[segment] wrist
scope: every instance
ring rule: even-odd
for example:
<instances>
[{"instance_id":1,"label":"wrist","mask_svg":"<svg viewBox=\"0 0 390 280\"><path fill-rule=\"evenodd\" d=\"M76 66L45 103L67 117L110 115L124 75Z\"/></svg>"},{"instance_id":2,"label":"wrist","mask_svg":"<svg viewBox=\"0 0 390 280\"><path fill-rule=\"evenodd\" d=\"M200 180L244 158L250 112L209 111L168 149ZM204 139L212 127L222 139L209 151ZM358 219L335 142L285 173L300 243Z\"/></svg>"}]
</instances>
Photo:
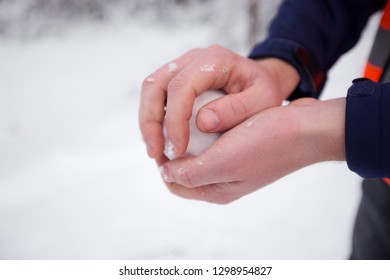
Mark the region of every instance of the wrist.
<instances>
[{"instance_id":1,"label":"wrist","mask_svg":"<svg viewBox=\"0 0 390 280\"><path fill-rule=\"evenodd\" d=\"M346 102L345 98L338 98L325 101L320 101L313 99L307 99L313 102L305 102L306 98L292 102L292 104L300 108L297 111L297 119L299 123L298 128L299 126L298 136L300 139L302 154L307 164L311 164L326 161L344 161L346 156L345 155L345 107Z\"/></svg>"}]
</instances>

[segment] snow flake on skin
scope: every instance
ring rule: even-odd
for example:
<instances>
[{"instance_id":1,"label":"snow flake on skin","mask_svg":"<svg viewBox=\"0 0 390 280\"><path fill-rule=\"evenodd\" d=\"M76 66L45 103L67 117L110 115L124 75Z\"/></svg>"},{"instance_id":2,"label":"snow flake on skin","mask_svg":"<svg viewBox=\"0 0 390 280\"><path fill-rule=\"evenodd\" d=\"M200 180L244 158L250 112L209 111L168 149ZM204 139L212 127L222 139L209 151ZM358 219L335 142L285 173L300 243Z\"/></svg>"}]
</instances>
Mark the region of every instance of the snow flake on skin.
<instances>
[{"instance_id":1,"label":"snow flake on skin","mask_svg":"<svg viewBox=\"0 0 390 280\"><path fill-rule=\"evenodd\" d=\"M171 177L170 179L166 173L165 174L164 168L160 166L158 169L158 170L162 177L165 182L172 182Z\"/></svg>"},{"instance_id":2,"label":"snow flake on skin","mask_svg":"<svg viewBox=\"0 0 390 280\"><path fill-rule=\"evenodd\" d=\"M150 83L154 83L155 82L155 78L151 76L150 75L147 79L146 77L146 82Z\"/></svg>"},{"instance_id":3,"label":"snow flake on skin","mask_svg":"<svg viewBox=\"0 0 390 280\"><path fill-rule=\"evenodd\" d=\"M223 74L227 74L229 72L228 68L224 66L221 71Z\"/></svg>"},{"instance_id":4,"label":"snow flake on skin","mask_svg":"<svg viewBox=\"0 0 390 280\"><path fill-rule=\"evenodd\" d=\"M202 66L201 65L200 70L202 72L214 72L215 70L216 64L206 64Z\"/></svg>"},{"instance_id":5,"label":"snow flake on skin","mask_svg":"<svg viewBox=\"0 0 390 280\"><path fill-rule=\"evenodd\" d=\"M248 128L252 127L259 119L264 117L264 114L261 114L257 115L251 118L247 121L246 126Z\"/></svg>"},{"instance_id":6,"label":"snow flake on skin","mask_svg":"<svg viewBox=\"0 0 390 280\"><path fill-rule=\"evenodd\" d=\"M175 171L180 175L184 175L186 173L186 169L185 169L182 167L179 168Z\"/></svg>"},{"instance_id":7,"label":"snow flake on skin","mask_svg":"<svg viewBox=\"0 0 390 280\"><path fill-rule=\"evenodd\" d=\"M168 139L165 144L164 150L164 154L171 160L175 159L174 147L172 143Z\"/></svg>"},{"instance_id":8,"label":"snow flake on skin","mask_svg":"<svg viewBox=\"0 0 390 280\"><path fill-rule=\"evenodd\" d=\"M168 64L168 73L170 73L170 74L175 72L178 68L177 64L175 62L171 62L173 63Z\"/></svg>"}]
</instances>

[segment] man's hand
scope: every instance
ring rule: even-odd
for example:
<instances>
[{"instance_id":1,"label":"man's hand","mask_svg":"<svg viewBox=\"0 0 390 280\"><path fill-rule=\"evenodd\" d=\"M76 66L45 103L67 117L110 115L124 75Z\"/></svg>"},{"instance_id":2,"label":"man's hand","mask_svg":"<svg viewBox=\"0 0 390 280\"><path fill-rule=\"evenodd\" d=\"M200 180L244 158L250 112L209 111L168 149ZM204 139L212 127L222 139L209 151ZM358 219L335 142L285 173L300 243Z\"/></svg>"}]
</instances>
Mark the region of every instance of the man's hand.
<instances>
[{"instance_id":1,"label":"man's hand","mask_svg":"<svg viewBox=\"0 0 390 280\"><path fill-rule=\"evenodd\" d=\"M190 118L195 97L210 89L223 89L226 96L204 106L199 112L197 118L197 127L206 132L226 131L259 112L280 104L295 88L299 81L299 76L295 68L283 61L276 58L269 58L256 61L240 56L220 46L212 46L206 49L194 49L175 60L168 63L146 78L143 84L139 112L139 123L141 131L149 156L156 159L160 162L168 160L163 156L164 144L162 126L164 116L168 137L175 157L181 156L185 152L189 137L189 129L188 122Z\"/></svg>"},{"instance_id":2,"label":"man's hand","mask_svg":"<svg viewBox=\"0 0 390 280\"><path fill-rule=\"evenodd\" d=\"M222 135L211 147L198 157L188 157L166 162L162 161L160 168L163 178L171 192L186 198L201 200L217 203L228 203L271 183L276 180L302 167L318 162L345 159L344 131L345 109L345 98L320 101L309 98L304 98L296 101L287 106L274 107L257 114Z\"/></svg>"}]
</instances>

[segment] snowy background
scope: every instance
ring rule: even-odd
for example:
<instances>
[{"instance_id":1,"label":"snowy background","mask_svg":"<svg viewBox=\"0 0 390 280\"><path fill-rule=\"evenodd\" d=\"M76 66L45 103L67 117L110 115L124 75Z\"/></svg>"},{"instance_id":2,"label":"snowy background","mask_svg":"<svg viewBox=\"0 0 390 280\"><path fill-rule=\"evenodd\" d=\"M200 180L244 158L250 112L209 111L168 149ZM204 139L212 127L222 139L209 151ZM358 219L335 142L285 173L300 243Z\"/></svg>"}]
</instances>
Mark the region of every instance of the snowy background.
<instances>
[{"instance_id":1,"label":"snowy background","mask_svg":"<svg viewBox=\"0 0 390 280\"><path fill-rule=\"evenodd\" d=\"M133 1L117 0L104 6L101 1L68 1L68 6L61 6L62 1L14 1L0 0L0 259L341 259L348 258L353 221L360 195L359 178L348 170L344 163L323 163L300 170L251 195L229 205L221 206L186 200L174 196L165 189L154 162L147 157L138 129L137 116L140 88L143 79L162 64L193 48L219 43L243 55L249 52L246 35L248 21L245 1L193 1ZM341 59L333 70L322 99L343 96L353 78L360 75L374 32L378 17L374 17L364 35L365 39L352 51ZM263 31L276 6L262 5L260 24Z\"/></svg>"}]
</instances>

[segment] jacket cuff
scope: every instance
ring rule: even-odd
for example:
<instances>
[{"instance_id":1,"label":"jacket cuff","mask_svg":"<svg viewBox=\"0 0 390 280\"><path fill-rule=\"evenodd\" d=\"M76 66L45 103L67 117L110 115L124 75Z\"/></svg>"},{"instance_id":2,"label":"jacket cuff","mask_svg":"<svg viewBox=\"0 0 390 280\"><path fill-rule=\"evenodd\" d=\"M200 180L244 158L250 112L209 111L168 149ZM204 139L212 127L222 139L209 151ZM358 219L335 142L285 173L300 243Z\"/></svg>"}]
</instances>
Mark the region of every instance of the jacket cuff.
<instances>
[{"instance_id":1,"label":"jacket cuff","mask_svg":"<svg viewBox=\"0 0 390 280\"><path fill-rule=\"evenodd\" d=\"M311 97L318 98L324 86L326 78L324 73L319 68L318 64L307 50L296 42L282 38L275 38L271 37L265 41L255 46L254 48L248 57L252 59L256 59L268 57L275 57L283 60L294 66L298 72L301 78L300 82L294 92L289 96L288 100L292 100L303 97Z\"/></svg>"},{"instance_id":2,"label":"jacket cuff","mask_svg":"<svg viewBox=\"0 0 390 280\"><path fill-rule=\"evenodd\" d=\"M353 84L348 91L346 104L345 133L346 158L349 169L355 172L363 178L381 178L390 176L390 88L390 84L383 84L374 82L364 78L353 80Z\"/></svg>"}]
</instances>

